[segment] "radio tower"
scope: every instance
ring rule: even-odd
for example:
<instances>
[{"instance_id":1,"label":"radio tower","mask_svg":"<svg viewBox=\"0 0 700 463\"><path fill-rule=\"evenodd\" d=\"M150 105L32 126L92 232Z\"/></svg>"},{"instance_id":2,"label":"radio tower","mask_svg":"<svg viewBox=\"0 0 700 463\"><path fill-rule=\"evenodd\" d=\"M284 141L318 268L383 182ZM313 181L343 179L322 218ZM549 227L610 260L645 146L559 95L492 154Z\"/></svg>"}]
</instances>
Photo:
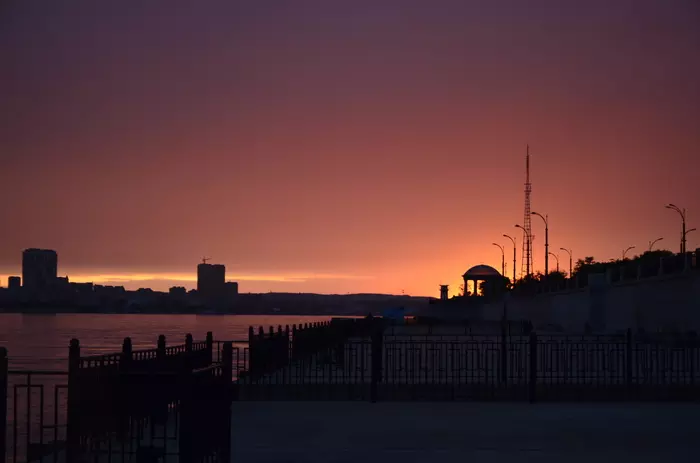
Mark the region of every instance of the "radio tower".
<instances>
[{"instance_id":1,"label":"radio tower","mask_svg":"<svg viewBox=\"0 0 700 463\"><path fill-rule=\"evenodd\" d=\"M527 145L526 154L526 172L525 193L524 216L523 227L524 229L523 234L521 278L530 275L532 266L532 238L531 215L531 195L532 187L530 181L530 168L529 145Z\"/></svg>"}]
</instances>

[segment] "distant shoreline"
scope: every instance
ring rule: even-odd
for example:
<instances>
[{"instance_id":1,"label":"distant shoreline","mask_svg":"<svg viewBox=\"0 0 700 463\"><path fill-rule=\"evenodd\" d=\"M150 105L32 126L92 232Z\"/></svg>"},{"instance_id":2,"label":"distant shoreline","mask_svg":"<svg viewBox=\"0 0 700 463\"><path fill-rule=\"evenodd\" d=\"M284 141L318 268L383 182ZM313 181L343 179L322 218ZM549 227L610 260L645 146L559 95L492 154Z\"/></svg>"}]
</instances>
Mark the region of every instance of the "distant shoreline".
<instances>
[{"instance_id":1,"label":"distant shoreline","mask_svg":"<svg viewBox=\"0 0 700 463\"><path fill-rule=\"evenodd\" d=\"M225 312L173 311L152 311L130 312L102 310L36 310L8 309L0 308L0 314L47 315L72 314L90 314L113 315L192 315L217 317L215 316L233 315L250 316L254 315L275 316L329 316L340 317L347 316L351 317L362 316L366 316L366 313L350 312L322 312L300 311L247 311Z\"/></svg>"}]
</instances>

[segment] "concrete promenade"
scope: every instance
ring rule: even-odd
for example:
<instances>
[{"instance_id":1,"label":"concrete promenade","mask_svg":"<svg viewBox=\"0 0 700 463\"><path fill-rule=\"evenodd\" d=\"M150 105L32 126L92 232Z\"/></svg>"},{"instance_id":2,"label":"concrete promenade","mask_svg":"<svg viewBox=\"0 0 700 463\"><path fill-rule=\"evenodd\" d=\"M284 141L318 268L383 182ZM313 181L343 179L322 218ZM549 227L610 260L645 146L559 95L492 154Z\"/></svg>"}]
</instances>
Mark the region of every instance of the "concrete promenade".
<instances>
[{"instance_id":1,"label":"concrete promenade","mask_svg":"<svg viewBox=\"0 0 700 463\"><path fill-rule=\"evenodd\" d=\"M700 450L699 404L541 404L442 402L438 403L294 402L234 402L232 409L232 461L239 463L333 463L416 462L463 463L530 461L541 463L550 462L661 462L668 463L697 461Z\"/></svg>"}]
</instances>

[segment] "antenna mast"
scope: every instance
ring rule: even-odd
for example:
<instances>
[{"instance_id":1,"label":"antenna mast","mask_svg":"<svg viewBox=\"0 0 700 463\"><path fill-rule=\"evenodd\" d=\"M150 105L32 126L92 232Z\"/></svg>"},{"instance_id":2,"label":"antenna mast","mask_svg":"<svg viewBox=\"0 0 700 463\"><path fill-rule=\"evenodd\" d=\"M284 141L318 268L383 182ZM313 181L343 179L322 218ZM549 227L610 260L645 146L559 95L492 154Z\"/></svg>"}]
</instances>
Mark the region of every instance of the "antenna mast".
<instances>
[{"instance_id":1,"label":"antenna mast","mask_svg":"<svg viewBox=\"0 0 700 463\"><path fill-rule=\"evenodd\" d=\"M529 145L527 145L526 152L526 170L525 193L524 218L523 229L521 278L530 275L532 267L532 237L531 214L531 198L532 186L530 180L530 166Z\"/></svg>"}]
</instances>

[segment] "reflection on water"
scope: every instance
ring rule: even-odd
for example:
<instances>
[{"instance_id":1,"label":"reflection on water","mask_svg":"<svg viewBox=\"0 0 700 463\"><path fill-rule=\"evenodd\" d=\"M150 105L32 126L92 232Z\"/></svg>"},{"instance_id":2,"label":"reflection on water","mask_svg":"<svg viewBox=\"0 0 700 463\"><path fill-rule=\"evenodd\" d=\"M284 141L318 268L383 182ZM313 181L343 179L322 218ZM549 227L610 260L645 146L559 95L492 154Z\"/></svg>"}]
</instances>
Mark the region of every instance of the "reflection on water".
<instances>
[{"instance_id":1,"label":"reflection on water","mask_svg":"<svg viewBox=\"0 0 700 463\"><path fill-rule=\"evenodd\" d=\"M67 370L68 345L72 337L80 340L83 355L119 352L125 337L131 337L134 349L154 348L159 335L164 334L169 345L183 344L186 333L192 333L195 341L204 339L207 331L212 331L216 340L247 340L248 326L263 326L267 332L269 326L288 325L329 320L328 316L281 316L217 315L203 316L191 315L101 314L58 314L54 315L0 314L0 345L8 349L10 369Z\"/></svg>"}]
</instances>

